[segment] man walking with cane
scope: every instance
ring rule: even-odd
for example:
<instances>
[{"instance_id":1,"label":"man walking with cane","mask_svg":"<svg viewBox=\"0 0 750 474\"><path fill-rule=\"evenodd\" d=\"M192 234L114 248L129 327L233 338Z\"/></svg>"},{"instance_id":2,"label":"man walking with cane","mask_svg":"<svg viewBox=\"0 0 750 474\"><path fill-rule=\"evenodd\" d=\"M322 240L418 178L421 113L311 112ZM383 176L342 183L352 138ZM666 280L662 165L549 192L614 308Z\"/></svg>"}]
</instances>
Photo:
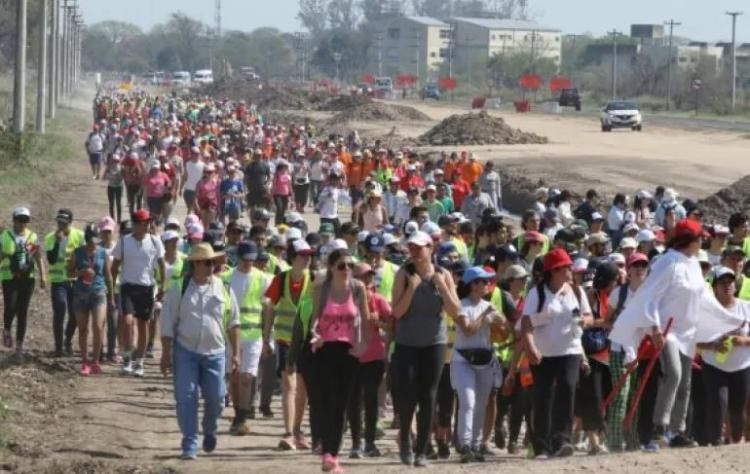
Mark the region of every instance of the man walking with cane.
<instances>
[{"instance_id":1,"label":"man walking with cane","mask_svg":"<svg viewBox=\"0 0 750 474\"><path fill-rule=\"evenodd\" d=\"M178 423L183 436L181 460L196 460L198 447L198 407L199 389L204 399L203 434L203 449L207 454L215 450L217 442L217 422L223 409L226 390L225 381L225 334L229 334L232 373L239 368L239 334L240 328L239 309L234 294L212 273L217 260L224 252L214 252L210 244L201 243L194 246L190 256L191 275L172 287L166 295L161 314L162 351L161 370L165 376L172 370Z\"/></svg>"}]
</instances>

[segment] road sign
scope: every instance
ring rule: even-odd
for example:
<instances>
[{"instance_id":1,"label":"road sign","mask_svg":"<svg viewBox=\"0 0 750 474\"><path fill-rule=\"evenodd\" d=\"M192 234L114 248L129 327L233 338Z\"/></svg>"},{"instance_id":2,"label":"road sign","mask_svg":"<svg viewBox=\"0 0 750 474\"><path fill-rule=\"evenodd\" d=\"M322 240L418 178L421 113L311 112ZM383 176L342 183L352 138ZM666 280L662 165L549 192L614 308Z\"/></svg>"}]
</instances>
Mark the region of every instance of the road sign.
<instances>
[{"instance_id":1,"label":"road sign","mask_svg":"<svg viewBox=\"0 0 750 474\"><path fill-rule=\"evenodd\" d=\"M440 89L444 91L448 91L455 90L457 86L457 82L456 79L450 76L445 76L440 78L438 84Z\"/></svg>"}]
</instances>

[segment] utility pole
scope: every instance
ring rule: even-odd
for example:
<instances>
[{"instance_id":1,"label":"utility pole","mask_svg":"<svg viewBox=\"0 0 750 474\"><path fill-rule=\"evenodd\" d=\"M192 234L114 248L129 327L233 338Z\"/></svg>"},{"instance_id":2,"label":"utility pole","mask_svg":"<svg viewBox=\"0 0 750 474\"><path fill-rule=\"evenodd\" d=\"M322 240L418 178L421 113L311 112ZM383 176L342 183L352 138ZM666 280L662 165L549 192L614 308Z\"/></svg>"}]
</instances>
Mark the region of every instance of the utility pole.
<instances>
[{"instance_id":1,"label":"utility pole","mask_svg":"<svg viewBox=\"0 0 750 474\"><path fill-rule=\"evenodd\" d=\"M737 17L744 13L739 11L735 11L733 12L726 12L726 14L732 17L732 30L731 63L732 72L731 97L731 104L732 112L735 112L736 106L736 88L737 80L736 57L736 25Z\"/></svg>"},{"instance_id":2,"label":"utility pole","mask_svg":"<svg viewBox=\"0 0 750 474\"><path fill-rule=\"evenodd\" d=\"M13 125L15 133L20 133L24 130L25 124L25 109L26 105L25 84L26 61L27 19L27 0L16 0L17 10L16 25L17 31L16 38L17 44L14 79L14 94Z\"/></svg>"},{"instance_id":3,"label":"utility pole","mask_svg":"<svg viewBox=\"0 0 750 474\"><path fill-rule=\"evenodd\" d=\"M36 131L39 133L45 133L45 119L47 76L47 57L48 53L47 48L48 8L48 0L41 0L41 19L39 29L39 38L38 75L36 121Z\"/></svg>"},{"instance_id":4,"label":"utility pole","mask_svg":"<svg viewBox=\"0 0 750 474\"><path fill-rule=\"evenodd\" d=\"M672 72L672 64L673 54L672 50L673 46L673 30L675 26L679 26L682 24L671 19L667 22L664 22L665 25L669 25L669 36L667 60L668 65L667 74L667 89L666 106L666 110L670 110L671 104L671 94L672 82L671 78Z\"/></svg>"},{"instance_id":5,"label":"utility pole","mask_svg":"<svg viewBox=\"0 0 750 474\"><path fill-rule=\"evenodd\" d=\"M68 0L63 0L62 13L62 32L60 58L60 81L59 85L60 91L60 99L63 100L66 98L68 90L68 74L69 70L68 65L70 42L69 44L69 13Z\"/></svg>"},{"instance_id":6,"label":"utility pole","mask_svg":"<svg viewBox=\"0 0 750 474\"><path fill-rule=\"evenodd\" d=\"M383 43L384 37L382 31L379 31L377 36L378 46L378 77L382 77L383 73L382 71L383 65Z\"/></svg>"},{"instance_id":7,"label":"utility pole","mask_svg":"<svg viewBox=\"0 0 750 474\"><path fill-rule=\"evenodd\" d=\"M453 72L454 38L455 31L454 27L455 23L450 20L449 25L448 62L449 70L448 77L451 78L453 77Z\"/></svg>"},{"instance_id":8,"label":"utility pole","mask_svg":"<svg viewBox=\"0 0 750 474\"><path fill-rule=\"evenodd\" d=\"M612 81L611 85L612 93L612 99L617 99L617 36L623 33L614 29L612 30L607 33L612 35L613 40L612 44L613 48L612 53L612 65L611 69Z\"/></svg>"},{"instance_id":9,"label":"utility pole","mask_svg":"<svg viewBox=\"0 0 750 474\"><path fill-rule=\"evenodd\" d=\"M49 63L48 86L48 100L47 115L50 119L54 119L56 115L58 71L58 44L59 0L51 0L50 11L50 34Z\"/></svg>"}]
</instances>

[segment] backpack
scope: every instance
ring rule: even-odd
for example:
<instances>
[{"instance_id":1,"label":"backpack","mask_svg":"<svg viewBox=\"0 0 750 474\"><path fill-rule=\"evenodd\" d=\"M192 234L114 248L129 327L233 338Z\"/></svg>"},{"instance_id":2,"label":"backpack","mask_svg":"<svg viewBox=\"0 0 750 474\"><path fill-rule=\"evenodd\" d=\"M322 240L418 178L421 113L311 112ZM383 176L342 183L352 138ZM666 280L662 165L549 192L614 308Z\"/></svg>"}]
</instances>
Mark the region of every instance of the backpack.
<instances>
[{"instance_id":1,"label":"backpack","mask_svg":"<svg viewBox=\"0 0 750 474\"><path fill-rule=\"evenodd\" d=\"M10 270L15 279L25 279L29 277L33 269L34 264L32 256L26 243L23 245L16 244L14 253L9 257L10 261ZM11 238L13 237L11 233Z\"/></svg>"},{"instance_id":2,"label":"backpack","mask_svg":"<svg viewBox=\"0 0 750 474\"><path fill-rule=\"evenodd\" d=\"M88 149L90 153L101 153L103 149L103 141L102 136L98 133L94 133L90 135Z\"/></svg>"}]
</instances>

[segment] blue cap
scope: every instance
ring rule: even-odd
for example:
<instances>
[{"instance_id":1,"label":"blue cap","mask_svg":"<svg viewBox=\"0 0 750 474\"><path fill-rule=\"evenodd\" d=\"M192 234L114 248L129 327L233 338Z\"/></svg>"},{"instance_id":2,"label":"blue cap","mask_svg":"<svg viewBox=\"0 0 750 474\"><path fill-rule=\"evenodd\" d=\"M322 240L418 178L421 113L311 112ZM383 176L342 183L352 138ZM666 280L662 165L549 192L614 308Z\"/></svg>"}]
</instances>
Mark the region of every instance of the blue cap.
<instances>
[{"instance_id":1,"label":"blue cap","mask_svg":"<svg viewBox=\"0 0 750 474\"><path fill-rule=\"evenodd\" d=\"M438 253L437 251L438 256L442 256L447 254L451 252L455 252L457 251L457 247L456 246L453 242L449 241L445 241L440 244L438 248Z\"/></svg>"},{"instance_id":2,"label":"blue cap","mask_svg":"<svg viewBox=\"0 0 750 474\"><path fill-rule=\"evenodd\" d=\"M463 258L460 258L460 259L452 263L450 270L451 271L460 275L462 275L468 268L469 270L469 264L467 260Z\"/></svg>"},{"instance_id":3,"label":"blue cap","mask_svg":"<svg viewBox=\"0 0 750 474\"><path fill-rule=\"evenodd\" d=\"M381 235L377 234L372 234L366 237L365 246L368 252L377 252L375 253L383 252L385 248L385 240Z\"/></svg>"},{"instance_id":4,"label":"blue cap","mask_svg":"<svg viewBox=\"0 0 750 474\"><path fill-rule=\"evenodd\" d=\"M244 260L256 260L258 257L258 247L254 242L250 241L241 241L238 246L237 253L240 258Z\"/></svg>"},{"instance_id":5,"label":"blue cap","mask_svg":"<svg viewBox=\"0 0 750 474\"><path fill-rule=\"evenodd\" d=\"M478 266L470 268L464 272L462 279L465 284L469 284L477 279L492 279L496 276L494 272L489 272Z\"/></svg>"}]
</instances>

